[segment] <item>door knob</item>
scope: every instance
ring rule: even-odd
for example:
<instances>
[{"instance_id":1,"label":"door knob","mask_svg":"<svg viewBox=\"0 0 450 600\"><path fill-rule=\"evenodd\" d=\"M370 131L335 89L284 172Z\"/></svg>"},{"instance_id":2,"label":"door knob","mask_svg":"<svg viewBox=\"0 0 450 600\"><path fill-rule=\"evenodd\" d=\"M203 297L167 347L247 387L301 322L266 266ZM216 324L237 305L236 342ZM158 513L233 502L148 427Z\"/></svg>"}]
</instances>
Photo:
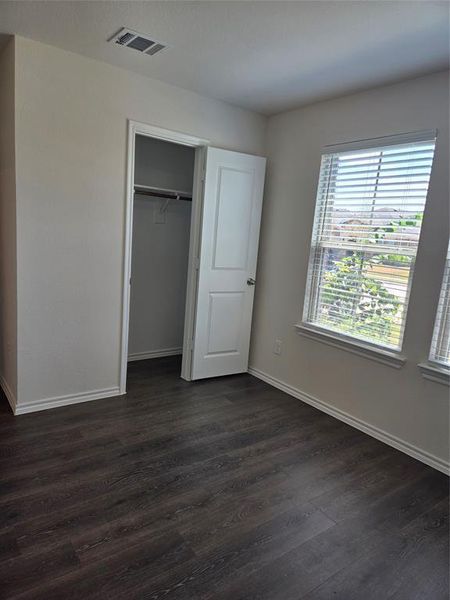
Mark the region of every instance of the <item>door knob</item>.
<instances>
[{"instance_id":1,"label":"door knob","mask_svg":"<svg viewBox=\"0 0 450 600\"><path fill-rule=\"evenodd\" d=\"M251 278L248 278L247 281L247 285L252 286L254 286L256 282L255 279Z\"/></svg>"}]
</instances>

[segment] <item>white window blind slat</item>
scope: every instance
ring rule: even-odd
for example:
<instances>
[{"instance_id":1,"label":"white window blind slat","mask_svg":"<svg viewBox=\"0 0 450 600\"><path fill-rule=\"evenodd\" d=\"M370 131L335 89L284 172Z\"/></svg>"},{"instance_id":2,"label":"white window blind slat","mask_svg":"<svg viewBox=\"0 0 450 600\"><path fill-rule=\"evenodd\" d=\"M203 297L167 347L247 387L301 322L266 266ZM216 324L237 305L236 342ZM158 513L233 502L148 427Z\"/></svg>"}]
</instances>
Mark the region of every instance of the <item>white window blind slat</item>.
<instances>
[{"instance_id":1,"label":"white window blind slat","mask_svg":"<svg viewBox=\"0 0 450 600\"><path fill-rule=\"evenodd\" d=\"M415 135L399 136L397 145L394 138L389 138L389 145L376 146L368 139L366 148L349 149L336 147L322 156L318 187L303 321L310 324L386 348L397 350L401 348L412 277L434 154L435 132L421 132Z\"/></svg>"},{"instance_id":2,"label":"white window blind slat","mask_svg":"<svg viewBox=\"0 0 450 600\"><path fill-rule=\"evenodd\" d=\"M450 367L450 241L449 245L440 296L437 312L430 354L430 360L436 362L445 366Z\"/></svg>"}]
</instances>

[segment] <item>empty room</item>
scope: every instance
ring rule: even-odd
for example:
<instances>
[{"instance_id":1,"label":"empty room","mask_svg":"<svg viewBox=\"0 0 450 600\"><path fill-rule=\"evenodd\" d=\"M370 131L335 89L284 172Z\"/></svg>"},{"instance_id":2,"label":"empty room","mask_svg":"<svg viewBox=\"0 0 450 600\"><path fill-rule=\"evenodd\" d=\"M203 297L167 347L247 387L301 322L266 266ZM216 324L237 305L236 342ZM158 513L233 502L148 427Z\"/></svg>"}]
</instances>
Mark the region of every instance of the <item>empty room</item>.
<instances>
[{"instance_id":1,"label":"empty room","mask_svg":"<svg viewBox=\"0 0 450 600\"><path fill-rule=\"evenodd\" d=\"M429 0L0 0L0 600L449 600L450 351L450 201L449 194L450 2Z\"/></svg>"}]
</instances>

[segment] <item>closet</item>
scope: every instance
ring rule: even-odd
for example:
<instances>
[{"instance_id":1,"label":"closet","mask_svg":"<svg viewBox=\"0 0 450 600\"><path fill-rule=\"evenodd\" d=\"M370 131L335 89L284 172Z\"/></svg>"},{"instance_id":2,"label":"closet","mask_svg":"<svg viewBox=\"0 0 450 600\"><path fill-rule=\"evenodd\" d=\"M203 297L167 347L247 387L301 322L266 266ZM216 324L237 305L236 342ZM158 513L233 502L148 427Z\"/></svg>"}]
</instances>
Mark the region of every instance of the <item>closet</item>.
<instances>
[{"instance_id":1,"label":"closet","mask_svg":"<svg viewBox=\"0 0 450 600\"><path fill-rule=\"evenodd\" d=\"M187 381L245 372L248 367L252 312L256 279L256 269L265 169L265 158L211 146L207 140L141 123L130 121L128 127L128 151L123 306L120 390L126 394L127 361L182 354L180 376Z\"/></svg>"},{"instance_id":2,"label":"closet","mask_svg":"<svg viewBox=\"0 0 450 600\"><path fill-rule=\"evenodd\" d=\"M128 361L182 354L190 231L195 148L136 134L135 149L133 218L128 357Z\"/></svg>"}]
</instances>

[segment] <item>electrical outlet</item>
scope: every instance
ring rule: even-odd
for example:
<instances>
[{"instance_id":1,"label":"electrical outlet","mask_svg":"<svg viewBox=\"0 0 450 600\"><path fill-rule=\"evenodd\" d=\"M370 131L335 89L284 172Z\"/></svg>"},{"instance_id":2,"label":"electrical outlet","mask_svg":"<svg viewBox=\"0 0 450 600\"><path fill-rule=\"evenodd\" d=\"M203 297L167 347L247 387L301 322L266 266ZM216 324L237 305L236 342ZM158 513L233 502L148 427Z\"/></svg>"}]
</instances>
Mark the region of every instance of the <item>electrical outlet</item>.
<instances>
[{"instance_id":1,"label":"electrical outlet","mask_svg":"<svg viewBox=\"0 0 450 600\"><path fill-rule=\"evenodd\" d=\"M274 343L273 352L277 355L281 355L282 351L282 340L280 339L276 339Z\"/></svg>"}]
</instances>

